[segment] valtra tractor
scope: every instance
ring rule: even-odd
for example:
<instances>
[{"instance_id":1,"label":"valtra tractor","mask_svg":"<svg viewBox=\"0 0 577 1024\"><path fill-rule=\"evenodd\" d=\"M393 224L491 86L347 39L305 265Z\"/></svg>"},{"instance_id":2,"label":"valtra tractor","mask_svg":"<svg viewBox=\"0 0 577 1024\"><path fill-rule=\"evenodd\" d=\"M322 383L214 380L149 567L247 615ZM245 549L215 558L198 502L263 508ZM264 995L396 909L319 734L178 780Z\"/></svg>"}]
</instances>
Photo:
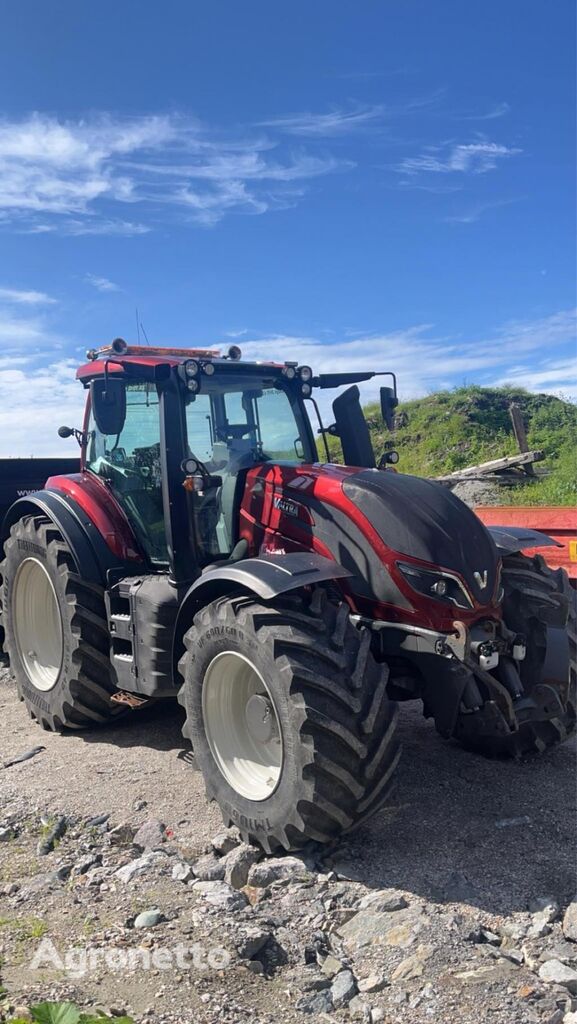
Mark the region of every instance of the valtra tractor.
<instances>
[{"instance_id":1,"label":"valtra tractor","mask_svg":"<svg viewBox=\"0 0 577 1024\"><path fill-rule=\"evenodd\" d=\"M210 798L218 802L225 820L268 851L333 840L373 814L387 801L400 754L396 731L398 701L419 700L442 736L489 756L546 751L575 730L575 613L567 577L522 550L553 542L527 529L487 527L443 485L397 472L390 442L377 465L356 385L376 373L315 374L305 365L245 361L234 345L224 357L216 351L138 348L119 340L91 354L76 375L89 393L83 429L61 428L61 436L75 435L81 446L81 472L49 479L43 491L16 500L3 521L1 577L1 637L19 693L33 718L50 730L92 728L145 703L176 696L185 711L184 735L190 740ZM332 403L335 422L323 428L314 394L345 386ZM397 401L395 377L381 392L382 418L391 426ZM344 465L331 463L326 436L340 439Z\"/></svg>"}]
</instances>

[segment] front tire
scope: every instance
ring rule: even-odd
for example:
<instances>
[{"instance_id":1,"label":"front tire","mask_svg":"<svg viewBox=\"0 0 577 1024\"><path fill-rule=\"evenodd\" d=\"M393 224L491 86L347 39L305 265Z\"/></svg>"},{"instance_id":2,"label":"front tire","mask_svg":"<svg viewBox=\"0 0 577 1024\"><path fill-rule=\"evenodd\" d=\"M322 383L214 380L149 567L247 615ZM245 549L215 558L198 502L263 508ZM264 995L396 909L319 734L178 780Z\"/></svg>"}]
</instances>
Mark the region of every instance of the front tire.
<instances>
[{"instance_id":1,"label":"front tire","mask_svg":"<svg viewBox=\"0 0 577 1024\"><path fill-rule=\"evenodd\" d=\"M297 849L310 840L327 843L372 815L387 800L400 751L396 734L397 706L387 698L388 669L374 660L370 650L370 634L351 625L348 606L333 604L320 589L310 597L286 597L282 603L266 604L246 594L218 599L198 612L185 638L186 652L178 667L185 680L178 697L187 714L183 732L192 744L206 784L207 797L219 803L226 825L237 824L245 840L259 843L268 853L276 848Z\"/></svg>"},{"instance_id":2,"label":"front tire","mask_svg":"<svg viewBox=\"0 0 577 1024\"><path fill-rule=\"evenodd\" d=\"M4 644L20 697L25 703L32 718L37 719L44 728L54 730L88 728L103 724L123 711L110 703L110 696L116 690L109 654L109 636L102 588L84 581L78 573L71 552L57 527L47 519L28 516L14 524L5 546L5 557L0 567L2 582L2 620L5 633Z\"/></svg>"}]
</instances>

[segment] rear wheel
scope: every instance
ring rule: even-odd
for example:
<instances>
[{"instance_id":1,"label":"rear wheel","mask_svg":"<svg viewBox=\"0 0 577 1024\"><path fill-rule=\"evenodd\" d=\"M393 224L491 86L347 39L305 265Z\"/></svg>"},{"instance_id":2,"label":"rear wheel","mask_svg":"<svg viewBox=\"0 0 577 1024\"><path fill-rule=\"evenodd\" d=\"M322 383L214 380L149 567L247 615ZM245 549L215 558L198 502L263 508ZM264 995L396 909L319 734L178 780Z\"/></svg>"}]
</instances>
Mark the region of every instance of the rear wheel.
<instances>
[{"instance_id":1,"label":"rear wheel","mask_svg":"<svg viewBox=\"0 0 577 1024\"><path fill-rule=\"evenodd\" d=\"M247 595L218 599L199 612L185 638L186 652L179 667L185 681L178 698L187 712L184 734L191 742L206 783L207 797L217 801L227 824L237 824L245 839L258 842L266 850L299 848L309 840L328 842L372 815L387 799L400 752L396 734L397 707L386 696L388 669L372 658L369 632L358 630L350 623L348 606L333 604L320 589L312 596L285 599L281 604L265 604Z\"/></svg>"},{"instance_id":2,"label":"rear wheel","mask_svg":"<svg viewBox=\"0 0 577 1024\"><path fill-rule=\"evenodd\" d=\"M5 546L5 557L0 568L2 580L2 620L5 633L4 643L21 700L25 701L30 714L47 729L86 728L101 724L123 711L109 702L115 688L109 654L109 637L102 588L83 581L77 571L70 551L59 530L49 520L30 516L15 523Z\"/></svg>"},{"instance_id":3,"label":"rear wheel","mask_svg":"<svg viewBox=\"0 0 577 1024\"><path fill-rule=\"evenodd\" d=\"M564 569L552 570L540 555L532 557L516 554L503 558L503 583L504 587L503 614L505 624L510 630L525 635L527 643L526 657L519 665L519 673L527 701L521 700L518 713L518 728L509 734L491 735L480 732L472 734L469 727L471 716L461 712L458 717L455 736L468 746L488 755L521 756L530 753L541 753L570 737L576 730L577 665L577 621L575 595ZM566 630L549 624L559 620L559 610L568 606ZM536 710L526 706L532 699Z\"/></svg>"}]
</instances>

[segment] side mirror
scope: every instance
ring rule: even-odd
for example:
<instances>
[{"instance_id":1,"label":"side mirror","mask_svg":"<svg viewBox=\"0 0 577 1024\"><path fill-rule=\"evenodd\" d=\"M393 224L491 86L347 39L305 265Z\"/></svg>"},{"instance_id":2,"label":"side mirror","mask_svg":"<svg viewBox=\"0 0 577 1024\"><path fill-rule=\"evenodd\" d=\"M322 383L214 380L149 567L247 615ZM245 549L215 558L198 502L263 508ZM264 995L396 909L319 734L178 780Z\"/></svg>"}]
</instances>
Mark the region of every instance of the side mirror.
<instances>
[{"instance_id":1,"label":"side mirror","mask_svg":"<svg viewBox=\"0 0 577 1024\"><path fill-rule=\"evenodd\" d=\"M392 431L394 424L394 411L398 405L398 398L395 389L387 386L380 388L380 399L382 418L388 429Z\"/></svg>"},{"instance_id":2,"label":"side mirror","mask_svg":"<svg viewBox=\"0 0 577 1024\"><path fill-rule=\"evenodd\" d=\"M124 381L115 379L110 376L104 379L95 379L90 384L91 404L95 422L99 432L105 435L114 437L120 434L124 426L126 415L126 393Z\"/></svg>"}]
</instances>

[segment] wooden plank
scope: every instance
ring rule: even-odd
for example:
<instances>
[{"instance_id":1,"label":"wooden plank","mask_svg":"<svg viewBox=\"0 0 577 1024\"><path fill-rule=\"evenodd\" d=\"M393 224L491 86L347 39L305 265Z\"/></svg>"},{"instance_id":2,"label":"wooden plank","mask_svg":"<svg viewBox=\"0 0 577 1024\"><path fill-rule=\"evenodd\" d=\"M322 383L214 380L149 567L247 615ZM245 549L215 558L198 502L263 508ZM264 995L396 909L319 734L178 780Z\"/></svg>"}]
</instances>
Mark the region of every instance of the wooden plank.
<instances>
[{"instance_id":1,"label":"wooden plank","mask_svg":"<svg viewBox=\"0 0 577 1024\"><path fill-rule=\"evenodd\" d=\"M455 471L451 473L435 479L442 481L448 480L465 479L478 476L483 476L486 474L503 472L512 469L520 468L543 459L545 454L541 451L530 451L516 455L505 457Z\"/></svg>"},{"instance_id":2,"label":"wooden plank","mask_svg":"<svg viewBox=\"0 0 577 1024\"><path fill-rule=\"evenodd\" d=\"M509 407L509 412L516 440L521 453L526 453L529 449L526 428L521 409L514 401ZM524 467L524 470L528 476L535 476L533 464L531 463Z\"/></svg>"}]
</instances>

